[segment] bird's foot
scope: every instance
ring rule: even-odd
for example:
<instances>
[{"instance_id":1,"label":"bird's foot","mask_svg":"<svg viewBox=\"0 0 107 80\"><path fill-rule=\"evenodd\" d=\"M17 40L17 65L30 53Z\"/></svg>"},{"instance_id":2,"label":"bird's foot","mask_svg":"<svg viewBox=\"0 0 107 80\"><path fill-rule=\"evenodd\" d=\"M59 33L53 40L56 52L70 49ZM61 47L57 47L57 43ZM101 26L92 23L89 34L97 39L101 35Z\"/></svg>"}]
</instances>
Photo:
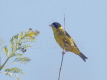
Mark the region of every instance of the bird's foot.
<instances>
[{"instance_id":1,"label":"bird's foot","mask_svg":"<svg viewBox=\"0 0 107 80\"><path fill-rule=\"evenodd\" d=\"M62 50L62 54L65 54L64 50L63 52Z\"/></svg>"}]
</instances>

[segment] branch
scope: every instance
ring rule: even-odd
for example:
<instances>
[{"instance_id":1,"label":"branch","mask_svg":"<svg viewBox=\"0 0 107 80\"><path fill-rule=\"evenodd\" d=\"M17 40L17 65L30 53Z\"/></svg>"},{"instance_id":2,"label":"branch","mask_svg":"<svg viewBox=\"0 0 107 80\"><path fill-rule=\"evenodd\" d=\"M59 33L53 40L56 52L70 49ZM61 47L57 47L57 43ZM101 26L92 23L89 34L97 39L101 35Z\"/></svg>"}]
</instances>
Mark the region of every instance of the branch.
<instances>
[{"instance_id":1,"label":"branch","mask_svg":"<svg viewBox=\"0 0 107 80\"><path fill-rule=\"evenodd\" d=\"M4 63L0 68L0 70L3 69L3 68L7 62L10 58L9 56Z\"/></svg>"}]
</instances>

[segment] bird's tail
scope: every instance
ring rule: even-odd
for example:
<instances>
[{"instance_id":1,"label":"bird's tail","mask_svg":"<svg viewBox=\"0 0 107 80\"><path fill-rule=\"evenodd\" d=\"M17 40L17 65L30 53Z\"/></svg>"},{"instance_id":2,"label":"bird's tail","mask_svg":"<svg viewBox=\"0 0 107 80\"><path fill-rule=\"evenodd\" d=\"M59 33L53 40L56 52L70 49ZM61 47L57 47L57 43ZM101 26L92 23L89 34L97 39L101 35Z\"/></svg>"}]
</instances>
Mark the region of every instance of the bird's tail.
<instances>
[{"instance_id":1,"label":"bird's tail","mask_svg":"<svg viewBox=\"0 0 107 80\"><path fill-rule=\"evenodd\" d=\"M79 56L86 62L86 59L89 59L82 53L81 52Z\"/></svg>"}]
</instances>

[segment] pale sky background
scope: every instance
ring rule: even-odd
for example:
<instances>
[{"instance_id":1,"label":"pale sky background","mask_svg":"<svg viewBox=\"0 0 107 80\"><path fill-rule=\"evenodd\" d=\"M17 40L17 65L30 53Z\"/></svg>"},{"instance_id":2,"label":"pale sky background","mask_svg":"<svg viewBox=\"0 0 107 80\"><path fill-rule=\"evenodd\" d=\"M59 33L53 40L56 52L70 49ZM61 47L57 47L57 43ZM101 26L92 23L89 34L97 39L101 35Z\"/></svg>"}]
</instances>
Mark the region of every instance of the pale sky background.
<instances>
[{"instance_id":1,"label":"pale sky background","mask_svg":"<svg viewBox=\"0 0 107 80\"><path fill-rule=\"evenodd\" d=\"M7 45L9 48L9 42L12 36L19 33L24 30L28 30L30 27L31 29L40 31L40 35L38 36L36 40L37 42L32 44L33 47L28 49L24 56L28 57L32 60L31 61L25 65L18 64L14 64L12 65L7 68L18 67L24 71L26 75L23 75L19 74L21 80L57 80L58 78L59 69L61 60L62 53L62 49L59 47L54 39L52 28L48 26L53 22L56 21L62 24L63 27L64 21L63 23L64 14L65 12L66 18L66 30L71 36L74 40L81 52L85 54L88 58L86 62L84 62L81 58L74 54L70 52L67 52L64 57L64 59L61 76L61 80L107 80L107 46L106 48L107 42L107 0L0 0L0 37L2 37L5 42L3 45ZM0 80L16 80L16 79L13 75L13 78L8 77L7 78L5 74L0 73ZM4 56L2 52L2 64L5 59L6 59L5 54ZM11 59L8 63L12 61Z\"/></svg>"}]
</instances>

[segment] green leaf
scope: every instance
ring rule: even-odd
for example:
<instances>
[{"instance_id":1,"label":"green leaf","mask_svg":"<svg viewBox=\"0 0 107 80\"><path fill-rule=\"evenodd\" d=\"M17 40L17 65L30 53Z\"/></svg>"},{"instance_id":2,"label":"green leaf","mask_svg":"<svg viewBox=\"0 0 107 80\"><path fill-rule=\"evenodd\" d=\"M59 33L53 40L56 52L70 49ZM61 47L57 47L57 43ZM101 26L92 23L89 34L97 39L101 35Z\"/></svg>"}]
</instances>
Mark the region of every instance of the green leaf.
<instances>
[{"instance_id":1,"label":"green leaf","mask_svg":"<svg viewBox=\"0 0 107 80\"><path fill-rule=\"evenodd\" d=\"M26 57L19 57L17 58L16 58L14 62L18 62L22 64L25 64L30 61L30 59Z\"/></svg>"},{"instance_id":2,"label":"green leaf","mask_svg":"<svg viewBox=\"0 0 107 80\"><path fill-rule=\"evenodd\" d=\"M22 70L16 67L12 68L10 68L5 70L7 76L12 77L13 73L17 79L17 80L21 80L17 74L14 73L19 73L24 74L24 72L22 72Z\"/></svg>"},{"instance_id":3,"label":"green leaf","mask_svg":"<svg viewBox=\"0 0 107 80\"><path fill-rule=\"evenodd\" d=\"M24 73L23 71L22 73L22 70L16 67L12 68L10 68L5 70L5 72L17 73L25 74Z\"/></svg>"},{"instance_id":4,"label":"green leaf","mask_svg":"<svg viewBox=\"0 0 107 80\"><path fill-rule=\"evenodd\" d=\"M13 48L14 48L14 43L10 43L10 47Z\"/></svg>"},{"instance_id":5,"label":"green leaf","mask_svg":"<svg viewBox=\"0 0 107 80\"><path fill-rule=\"evenodd\" d=\"M23 39L25 34L24 31L22 31L19 36L20 36L20 39Z\"/></svg>"},{"instance_id":6,"label":"green leaf","mask_svg":"<svg viewBox=\"0 0 107 80\"><path fill-rule=\"evenodd\" d=\"M16 39L18 39L18 35L20 34L18 34L13 37Z\"/></svg>"},{"instance_id":7,"label":"green leaf","mask_svg":"<svg viewBox=\"0 0 107 80\"><path fill-rule=\"evenodd\" d=\"M17 53L15 53L11 55L11 57L18 56L22 56L24 54Z\"/></svg>"},{"instance_id":8,"label":"green leaf","mask_svg":"<svg viewBox=\"0 0 107 80\"><path fill-rule=\"evenodd\" d=\"M3 49L4 50L4 54L5 52L8 57L9 54L8 49L5 45Z\"/></svg>"}]
</instances>

